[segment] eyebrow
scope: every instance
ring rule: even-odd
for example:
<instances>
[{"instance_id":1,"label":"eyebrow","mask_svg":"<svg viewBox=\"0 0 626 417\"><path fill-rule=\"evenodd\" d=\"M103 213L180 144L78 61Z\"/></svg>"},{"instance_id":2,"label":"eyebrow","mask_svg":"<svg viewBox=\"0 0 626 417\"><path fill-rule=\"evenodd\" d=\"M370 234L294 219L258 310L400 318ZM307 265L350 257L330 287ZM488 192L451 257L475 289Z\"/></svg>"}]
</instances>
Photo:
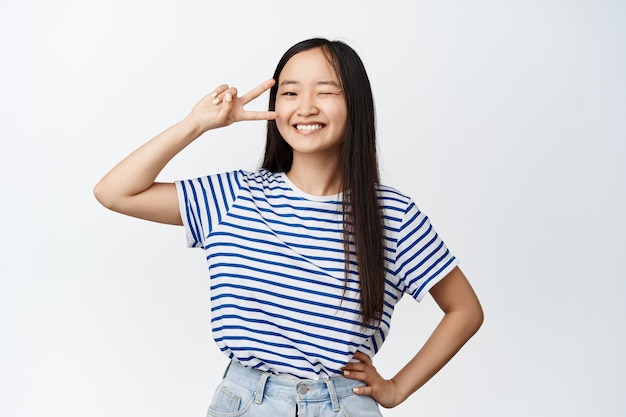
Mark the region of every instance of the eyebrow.
<instances>
[{"instance_id":1,"label":"eyebrow","mask_svg":"<svg viewBox=\"0 0 626 417\"><path fill-rule=\"evenodd\" d=\"M338 83L332 80L323 80L317 82L316 85L328 85L332 86L339 87ZM295 80L283 80L280 84L279 86L289 85L296 84L300 84L300 82Z\"/></svg>"}]
</instances>

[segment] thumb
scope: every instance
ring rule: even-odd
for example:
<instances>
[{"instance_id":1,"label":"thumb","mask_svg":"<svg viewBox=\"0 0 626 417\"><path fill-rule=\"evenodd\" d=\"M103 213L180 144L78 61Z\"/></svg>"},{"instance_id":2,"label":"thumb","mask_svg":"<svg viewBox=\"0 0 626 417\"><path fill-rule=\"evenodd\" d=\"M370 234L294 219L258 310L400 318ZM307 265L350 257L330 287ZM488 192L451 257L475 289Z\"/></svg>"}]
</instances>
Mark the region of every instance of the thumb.
<instances>
[{"instance_id":1,"label":"thumb","mask_svg":"<svg viewBox=\"0 0 626 417\"><path fill-rule=\"evenodd\" d=\"M224 96L223 101L218 112L218 118L223 120L225 125L227 125L233 122L232 118L230 116L233 109L233 97L231 93L227 92Z\"/></svg>"}]
</instances>

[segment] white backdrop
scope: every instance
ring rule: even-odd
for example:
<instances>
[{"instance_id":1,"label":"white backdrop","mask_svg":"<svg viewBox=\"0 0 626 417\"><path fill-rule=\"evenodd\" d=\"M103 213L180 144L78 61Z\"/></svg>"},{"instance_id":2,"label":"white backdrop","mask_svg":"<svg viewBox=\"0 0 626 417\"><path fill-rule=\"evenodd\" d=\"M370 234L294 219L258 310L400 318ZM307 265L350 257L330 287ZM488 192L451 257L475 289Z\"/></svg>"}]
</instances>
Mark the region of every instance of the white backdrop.
<instances>
[{"instance_id":1,"label":"white backdrop","mask_svg":"<svg viewBox=\"0 0 626 417\"><path fill-rule=\"evenodd\" d=\"M246 90L269 78L280 55L293 43L315 35L344 40L358 51L368 68L377 104L381 163L385 182L413 196L462 263L484 306L487 320L480 331L448 366L404 404L384 414L388 416L625 416L626 287L622 263L626 253L626 126L626 3L617 0L367 1L136 1L4 0L0 5L1 231L0 254L0 415L9 417L202 416L227 361L214 346L210 335L208 279L202 251L186 249L183 229L138 221L105 210L92 197L92 187L109 168L140 144L183 117L198 99L224 81ZM177 157L160 178L170 180L237 168L255 169L264 145L264 124L250 122L207 134ZM390 338L377 358L377 367L389 377L419 348L441 315L430 298L419 304L407 298L399 304ZM265 109L266 95L249 107Z\"/></svg>"}]
</instances>

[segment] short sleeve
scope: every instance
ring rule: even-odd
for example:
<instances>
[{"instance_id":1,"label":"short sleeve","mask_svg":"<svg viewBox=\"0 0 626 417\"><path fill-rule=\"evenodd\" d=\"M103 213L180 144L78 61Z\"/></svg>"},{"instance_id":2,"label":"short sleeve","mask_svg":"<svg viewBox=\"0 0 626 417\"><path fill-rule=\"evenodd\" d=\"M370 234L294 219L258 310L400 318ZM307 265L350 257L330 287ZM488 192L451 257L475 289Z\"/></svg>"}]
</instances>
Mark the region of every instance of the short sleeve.
<instances>
[{"instance_id":1,"label":"short sleeve","mask_svg":"<svg viewBox=\"0 0 626 417\"><path fill-rule=\"evenodd\" d=\"M241 186L241 181L244 174L241 170L174 182L177 190L181 216L186 233L188 247L204 247L204 242L216 225L218 225L227 214L236 198Z\"/></svg>"},{"instance_id":2,"label":"short sleeve","mask_svg":"<svg viewBox=\"0 0 626 417\"><path fill-rule=\"evenodd\" d=\"M428 217L411 201L404 214L398 237L396 253L396 276L405 292L410 294L419 302L431 288L459 264L457 259L453 256L432 226Z\"/></svg>"}]
</instances>

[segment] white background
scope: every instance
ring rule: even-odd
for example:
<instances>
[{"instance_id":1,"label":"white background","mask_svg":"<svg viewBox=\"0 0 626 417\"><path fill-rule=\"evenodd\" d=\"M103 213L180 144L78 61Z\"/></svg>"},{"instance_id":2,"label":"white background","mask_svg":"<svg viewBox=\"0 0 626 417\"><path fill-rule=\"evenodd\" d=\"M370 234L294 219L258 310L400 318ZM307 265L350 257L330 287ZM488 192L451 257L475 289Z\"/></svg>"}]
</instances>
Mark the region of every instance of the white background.
<instances>
[{"instance_id":1,"label":"white background","mask_svg":"<svg viewBox=\"0 0 626 417\"><path fill-rule=\"evenodd\" d=\"M626 116L626 2L605 0L361 1L82 1L4 0L0 5L0 115L1 121L0 180L0 415L8 417L203 416L227 361L212 343L210 332L208 278L202 251L186 249L183 229L138 221L105 210L92 197L92 187L109 168L143 142L183 117L198 99L224 81L246 91L270 77L281 54L295 42L315 35L344 40L358 50L368 69L377 103L380 159L385 182L414 197L456 255L483 303L487 318L481 330L435 379L386 416L625 416L626 288L622 264L626 253ZM162 173L161 180L181 179L229 169L257 167L264 144L264 124L250 122L207 134L184 151ZM407 298L398 307L390 338L376 360L380 372L389 377L418 350L441 315L430 298L419 304ZM265 95L248 107L265 109Z\"/></svg>"}]
</instances>

